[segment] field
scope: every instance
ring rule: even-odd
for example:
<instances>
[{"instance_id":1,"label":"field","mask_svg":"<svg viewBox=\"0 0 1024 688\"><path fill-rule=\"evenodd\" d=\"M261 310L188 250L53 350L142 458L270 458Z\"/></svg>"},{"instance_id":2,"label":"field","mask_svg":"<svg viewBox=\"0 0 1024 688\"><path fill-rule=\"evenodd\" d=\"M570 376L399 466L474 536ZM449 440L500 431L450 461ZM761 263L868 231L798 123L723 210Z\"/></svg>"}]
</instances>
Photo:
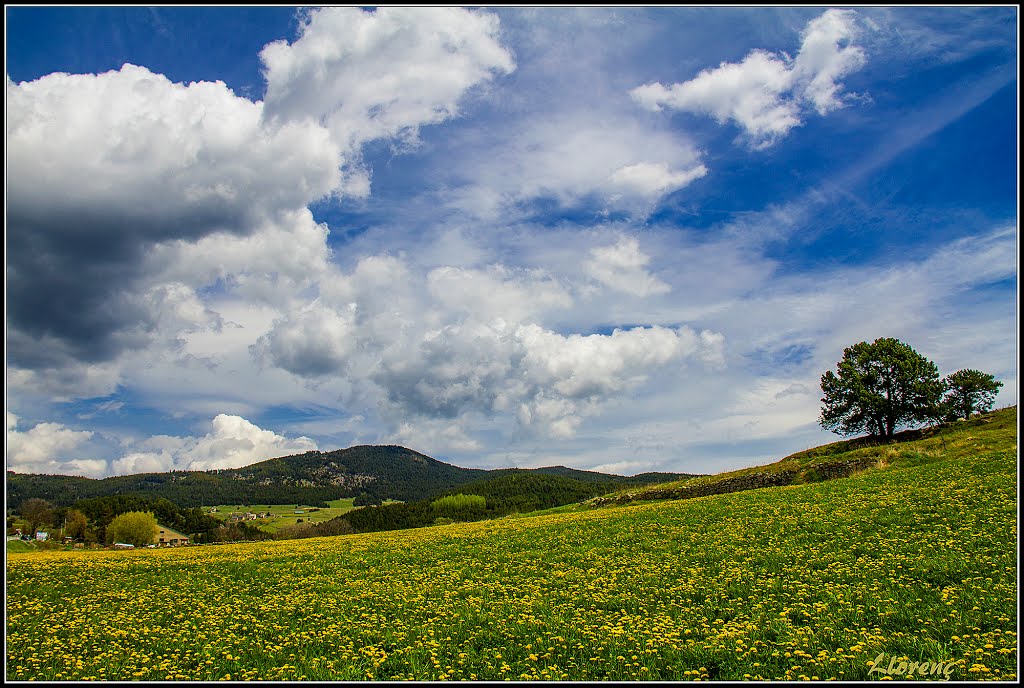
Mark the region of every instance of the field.
<instances>
[{"instance_id":1,"label":"field","mask_svg":"<svg viewBox=\"0 0 1024 688\"><path fill-rule=\"evenodd\" d=\"M258 513L263 512L272 514L269 518L259 519L249 522L268 532L274 533L287 526L294 525L301 519L304 523L320 523L344 514L354 508L352 498L344 498L329 502L328 508L319 508L303 505L216 505L216 512L210 513L210 507L204 507L203 511L226 522L230 515L234 513L241 515L247 512ZM296 510L301 510L303 514L295 514Z\"/></svg>"},{"instance_id":2,"label":"field","mask_svg":"<svg viewBox=\"0 0 1024 688\"><path fill-rule=\"evenodd\" d=\"M305 540L139 551L9 553L7 561L7 679L63 680L288 679L319 680L402 679L740 680L749 679L903 679L909 662L942 662L947 674L912 677L1015 680L1017 663L1016 430L965 427L945 452L932 449L915 465L867 471L846 479L705 497L398 531ZM896 676L872 669L877 659Z\"/></svg>"}]
</instances>

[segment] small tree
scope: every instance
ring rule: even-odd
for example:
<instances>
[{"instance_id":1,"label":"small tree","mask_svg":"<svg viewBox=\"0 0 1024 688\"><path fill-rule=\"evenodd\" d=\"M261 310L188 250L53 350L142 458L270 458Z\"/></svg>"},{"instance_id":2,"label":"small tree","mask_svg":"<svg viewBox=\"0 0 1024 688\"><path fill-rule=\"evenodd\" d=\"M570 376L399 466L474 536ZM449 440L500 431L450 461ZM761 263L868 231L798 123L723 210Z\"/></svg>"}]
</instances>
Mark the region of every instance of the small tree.
<instances>
[{"instance_id":1,"label":"small tree","mask_svg":"<svg viewBox=\"0 0 1024 688\"><path fill-rule=\"evenodd\" d=\"M66 516L66 522L64 534L78 541L82 541L85 539L88 527L87 517L81 511L72 508L67 511Z\"/></svg>"},{"instance_id":2,"label":"small tree","mask_svg":"<svg viewBox=\"0 0 1024 688\"><path fill-rule=\"evenodd\" d=\"M845 349L843 359L837 363L837 373L828 370L822 377L823 405L819 422L825 428L841 435L852 435L866 432L876 437L892 438L899 426L924 423L937 418L943 388L935 364L901 341L891 338L879 338L872 343L862 342Z\"/></svg>"},{"instance_id":3,"label":"small tree","mask_svg":"<svg viewBox=\"0 0 1024 688\"><path fill-rule=\"evenodd\" d=\"M131 544L135 546L144 546L153 543L158 530L158 526L154 515L150 512L127 512L115 517L106 528L106 539L107 543L121 542Z\"/></svg>"},{"instance_id":4,"label":"small tree","mask_svg":"<svg viewBox=\"0 0 1024 688\"><path fill-rule=\"evenodd\" d=\"M52 523L53 515L53 508L51 504L45 500L38 498L30 498L22 502L20 509L21 516L28 522L29 535L34 535L39 526Z\"/></svg>"},{"instance_id":5,"label":"small tree","mask_svg":"<svg viewBox=\"0 0 1024 688\"><path fill-rule=\"evenodd\" d=\"M966 369L952 373L944 379L945 394L943 401L943 407L946 412L946 418L950 420L962 418L967 419L976 412L984 412L990 410L994 403L995 397L1003 383L995 380L994 376L974 369Z\"/></svg>"}]
</instances>

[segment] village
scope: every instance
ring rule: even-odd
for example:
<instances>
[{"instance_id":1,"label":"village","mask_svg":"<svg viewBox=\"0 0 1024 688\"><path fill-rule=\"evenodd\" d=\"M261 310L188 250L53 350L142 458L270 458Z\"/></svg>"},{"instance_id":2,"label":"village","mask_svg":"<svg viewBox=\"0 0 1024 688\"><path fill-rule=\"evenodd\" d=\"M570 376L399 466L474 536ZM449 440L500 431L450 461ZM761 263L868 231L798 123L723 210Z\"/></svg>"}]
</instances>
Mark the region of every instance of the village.
<instances>
[{"instance_id":1,"label":"village","mask_svg":"<svg viewBox=\"0 0 1024 688\"><path fill-rule=\"evenodd\" d=\"M181 546L190 545L190 537L158 523L156 532L153 537L153 542L145 546L149 548ZM14 533L9 533L6 538L8 543L13 541L34 542L51 542L50 531L37 530L33 536L22 532L22 528L13 528ZM71 535L58 536L52 541L67 545L72 545L76 549L86 549L85 543L75 541ZM110 546L115 549L134 549L135 545L124 543L114 543Z\"/></svg>"}]
</instances>

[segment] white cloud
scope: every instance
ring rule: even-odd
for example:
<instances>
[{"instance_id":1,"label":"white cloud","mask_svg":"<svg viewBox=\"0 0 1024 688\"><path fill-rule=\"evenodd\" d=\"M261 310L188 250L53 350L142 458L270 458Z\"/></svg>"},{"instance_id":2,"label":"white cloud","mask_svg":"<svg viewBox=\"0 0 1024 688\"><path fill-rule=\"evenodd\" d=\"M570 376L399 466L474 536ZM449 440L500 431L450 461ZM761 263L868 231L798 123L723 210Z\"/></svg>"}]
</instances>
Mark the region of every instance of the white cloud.
<instances>
[{"instance_id":1,"label":"white cloud","mask_svg":"<svg viewBox=\"0 0 1024 688\"><path fill-rule=\"evenodd\" d=\"M296 308L277 320L252 351L264 363L319 380L332 379L331 389L344 390L346 405L375 405L392 438L407 438L415 429L439 445L462 449L479 440L456 428L498 427L513 417L524 431L564 438L571 437L583 419L601 412L611 398L644 384L652 373L669 364L695 360L714 367L722 362L722 335L688 328L640 327L616 330L612 334L564 335L540 324L574 307L574 293L588 285L538 269L511 269L496 263L479 270L449 266L423 270L391 255L362 258L350 273L337 273L321 288L318 302ZM661 293L668 288L645 272L646 259L636 243L625 240L596 254L609 269L608 282L625 277L632 292Z\"/></svg>"},{"instance_id":2,"label":"white cloud","mask_svg":"<svg viewBox=\"0 0 1024 688\"><path fill-rule=\"evenodd\" d=\"M7 433L7 470L23 473L58 473L73 460L68 455L90 439L94 433L90 431L75 431L61 424L46 422L37 424L27 431L17 431L18 417L9 411L6 413Z\"/></svg>"},{"instance_id":3,"label":"white cloud","mask_svg":"<svg viewBox=\"0 0 1024 688\"><path fill-rule=\"evenodd\" d=\"M91 431L76 431L57 423L40 423L26 431L18 431L18 417L7 411L7 446L8 470L24 473L71 475L99 478L115 475L176 470L202 470L240 467L268 459L317 449L316 443L307 437L289 438L261 428L238 416L219 414L213 419L211 431L202 437L178 437L158 435L133 444L134 449L111 461L74 455L86 451L82 448L95 434Z\"/></svg>"},{"instance_id":4,"label":"white cloud","mask_svg":"<svg viewBox=\"0 0 1024 688\"><path fill-rule=\"evenodd\" d=\"M123 373L119 364L115 363L97 364L81 363L70 361L64 364L30 369L8 364L7 379L8 390L24 397L33 397L44 398L56 402L69 401L76 398L87 398L104 397L113 393L124 380ZM60 348L60 342L51 337L42 337L34 340L35 346ZM8 338L13 335L9 331Z\"/></svg>"},{"instance_id":5,"label":"white cloud","mask_svg":"<svg viewBox=\"0 0 1024 688\"><path fill-rule=\"evenodd\" d=\"M181 452L188 460L187 469L194 470L239 467L271 458L314 450L318 447L314 441L306 437L290 439L261 428L238 416L220 414L212 420L212 431L194 443L189 443Z\"/></svg>"},{"instance_id":6,"label":"white cloud","mask_svg":"<svg viewBox=\"0 0 1024 688\"><path fill-rule=\"evenodd\" d=\"M505 131L487 134L497 138L484 155L467 160L463 167L445 173L457 177L454 191L448 192L449 203L461 210L489 220L504 218L517 204L552 198L565 208L595 199L610 211L625 211L635 216L645 216L661 198L708 174L698 149L683 135L653 128L631 117L614 112L570 111L557 113L539 113L508 125Z\"/></svg>"},{"instance_id":7,"label":"white cloud","mask_svg":"<svg viewBox=\"0 0 1024 688\"><path fill-rule=\"evenodd\" d=\"M240 236L224 232L213 233L197 241L174 240L155 245L147 256L147 270L157 282L180 282L196 290L219 283L235 294L250 301L284 306L326 274L332 256L327 244L329 231L326 225L315 222L309 209L280 211L272 221L266 221L252 227L250 233Z\"/></svg>"},{"instance_id":8,"label":"white cloud","mask_svg":"<svg viewBox=\"0 0 1024 688\"><path fill-rule=\"evenodd\" d=\"M685 171L672 171L666 162L652 163L648 161L620 167L609 178L611 188L628 195L633 195L643 198L657 199L664 194L686 186L694 180L706 176L708 169L702 164Z\"/></svg>"},{"instance_id":9,"label":"white cloud","mask_svg":"<svg viewBox=\"0 0 1024 688\"><path fill-rule=\"evenodd\" d=\"M843 87L838 80L862 67L867 60L863 49L849 43L858 35L854 19L855 13L847 10L829 10L808 23L803 32L801 49L793 65L794 89L803 98L812 102L819 115L824 115L845 105L839 95Z\"/></svg>"},{"instance_id":10,"label":"white cloud","mask_svg":"<svg viewBox=\"0 0 1024 688\"><path fill-rule=\"evenodd\" d=\"M131 239L197 238L216 231L248 232L247 224L282 208L298 208L331 192L339 184L338 150L322 127L298 121L269 131L261 126L262 104L235 96L222 82L175 83L142 67L126 64L120 70L97 74L52 74L31 82L7 83L8 131L7 137L8 201L15 216L30 215L34 222L54 223L54 231L71 241L78 232L123 231L131 227ZM108 227L92 226L101 219Z\"/></svg>"},{"instance_id":11,"label":"white cloud","mask_svg":"<svg viewBox=\"0 0 1024 688\"><path fill-rule=\"evenodd\" d=\"M731 120L740 126L754 149L770 146L800 124L806 100L821 116L844 105L840 95L842 87L838 80L863 66L866 60L863 49L850 43L857 35L854 11L831 9L808 23L803 32L800 52L795 60L759 49L751 51L740 63L721 63L717 68L704 70L691 80L666 86L658 82L641 85L630 92L635 101L650 110L671 109L710 115L721 125Z\"/></svg>"},{"instance_id":12,"label":"white cloud","mask_svg":"<svg viewBox=\"0 0 1024 688\"><path fill-rule=\"evenodd\" d=\"M310 117L327 128L335 142L358 163L358 147L367 140L396 136L408 143L415 143L421 125L441 122L458 114L458 102L468 89L516 68L511 55L498 41L498 18L489 13L438 7L382 7L370 12L351 7L331 7L312 10L300 28L301 37L292 44L280 40L269 44L260 53L267 81L266 116L270 122L302 121Z\"/></svg>"},{"instance_id":13,"label":"white cloud","mask_svg":"<svg viewBox=\"0 0 1024 688\"><path fill-rule=\"evenodd\" d=\"M757 147L767 146L799 124L799 105L795 102L782 100L782 95L791 88L792 74L784 61L764 51L752 51L740 64L722 64L716 69L703 71L692 80L666 87L657 82L638 87L630 92L638 103L652 110L662 107L711 115L721 125L732 119L744 129Z\"/></svg>"},{"instance_id":14,"label":"white cloud","mask_svg":"<svg viewBox=\"0 0 1024 688\"><path fill-rule=\"evenodd\" d=\"M269 459L318 449L316 443L307 437L290 439L259 427L239 416L219 414L213 419L211 431L201 438L191 437L181 438L165 436L151 438L139 446L142 451L128 453L112 462L112 473L116 475L146 472L162 472L170 470L205 470L241 467Z\"/></svg>"},{"instance_id":15,"label":"white cloud","mask_svg":"<svg viewBox=\"0 0 1024 688\"><path fill-rule=\"evenodd\" d=\"M646 267L651 258L641 251L637 240L632 237L622 237L617 243L611 246L594 247L590 252L591 258L585 262L586 273L607 287L639 297L643 297L653 294L663 294L672 290L669 285L648 273Z\"/></svg>"}]
</instances>

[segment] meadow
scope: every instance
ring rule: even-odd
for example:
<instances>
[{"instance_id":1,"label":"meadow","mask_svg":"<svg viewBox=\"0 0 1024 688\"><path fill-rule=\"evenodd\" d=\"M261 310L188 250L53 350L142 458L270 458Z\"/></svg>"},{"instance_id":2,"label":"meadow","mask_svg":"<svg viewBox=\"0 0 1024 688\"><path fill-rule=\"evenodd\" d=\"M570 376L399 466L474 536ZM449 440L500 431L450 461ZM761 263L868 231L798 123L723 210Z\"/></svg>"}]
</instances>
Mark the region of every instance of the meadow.
<instances>
[{"instance_id":1,"label":"meadow","mask_svg":"<svg viewBox=\"0 0 1024 688\"><path fill-rule=\"evenodd\" d=\"M473 523L305 540L134 551L8 553L7 563L7 678L58 680L224 680L509 679L594 680L905 679L873 670L872 662L944 662L950 679L1017 679L1016 429L995 440L980 428L960 432L962 451L929 450L917 464L868 470L851 478L674 501L648 502Z\"/></svg>"},{"instance_id":2,"label":"meadow","mask_svg":"<svg viewBox=\"0 0 1024 688\"><path fill-rule=\"evenodd\" d=\"M274 533L285 527L295 525L300 522L311 523L320 523L344 514L354 509L354 498L343 498L328 502L328 507L320 508L304 505L269 505L265 504L247 505L217 505L212 513L209 507L204 507L203 511L226 522L232 514L259 513L270 513L270 517L256 520L251 523L268 532ZM303 514L295 514L300 510Z\"/></svg>"}]
</instances>

